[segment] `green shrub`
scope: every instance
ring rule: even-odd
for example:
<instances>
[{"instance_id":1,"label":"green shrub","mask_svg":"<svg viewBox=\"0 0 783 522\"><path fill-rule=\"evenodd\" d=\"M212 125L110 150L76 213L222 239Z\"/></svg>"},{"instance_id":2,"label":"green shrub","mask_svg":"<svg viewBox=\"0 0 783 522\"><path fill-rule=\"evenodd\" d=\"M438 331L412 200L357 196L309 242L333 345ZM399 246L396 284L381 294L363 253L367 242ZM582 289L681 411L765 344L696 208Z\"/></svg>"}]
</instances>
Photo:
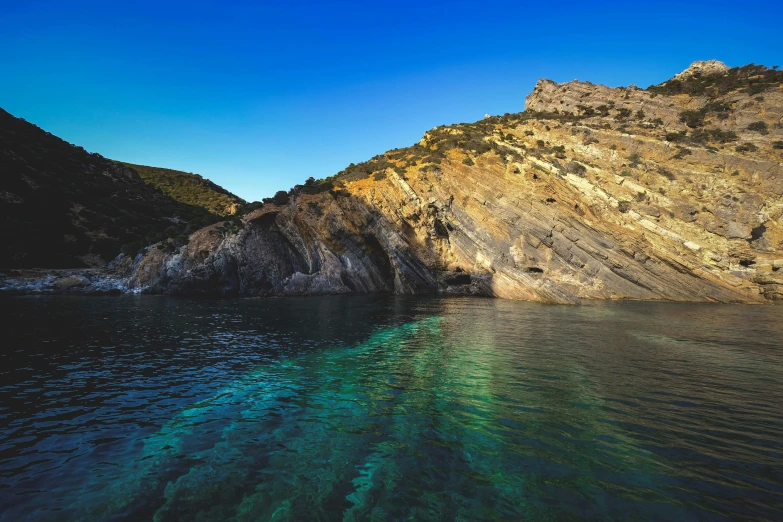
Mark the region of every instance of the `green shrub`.
<instances>
[{"instance_id":1,"label":"green shrub","mask_svg":"<svg viewBox=\"0 0 783 522\"><path fill-rule=\"evenodd\" d=\"M768 129L767 124L763 121L758 121L752 123L748 125L747 129L749 130L758 132L764 135L768 134Z\"/></svg>"},{"instance_id":2,"label":"green shrub","mask_svg":"<svg viewBox=\"0 0 783 522\"><path fill-rule=\"evenodd\" d=\"M296 185L293 189L294 192L300 192L306 194L317 194L330 191L333 187L333 183L329 180L316 180L311 177L306 180L305 185Z\"/></svg>"},{"instance_id":3,"label":"green shrub","mask_svg":"<svg viewBox=\"0 0 783 522\"><path fill-rule=\"evenodd\" d=\"M772 144L771 143L773 149L783 149L783 141L777 140L775 141L773 141Z\"/></svg>"},{"instance_id":4,"label":"green shrub","mask_svg":"<svg viewBox=\"0 0 783 522\"><path fill-rule=\"evenodd\" d=\"M690 138L693 142L698 143L713 142L726 143L735 141L739 138L734 131L725 131L715 128L702 129L696 129L692 134Z\"/></svg>"},{"instance_id":5,"label":"green shrub","mask_svg":"<svg viewBox=\"0 0 783 522\"><path fill-rule=\"evenodd\" d=\"M758 150L758 147L751 143L746 143L739 145L734 149L738 152L754 152Z\"/></svg>"},{"instance_id":6,"label":"green shrub","mask_svg":"<svg viewBox=\"0 0 783 522\"><path fill-rule=\"evenodd\" d=\"M687 155L691 155L692 151L690 149L684 148L680 148L677 153L673 156L673 159L682 159Z\"/></svg>"},{"instance_id":7,"label":"green shrub","mask_svg":"<svg viewBox=\"0 0 783 522\"><path fill-rule=\"evenodd\" d=\"M271 198L271 202L277 205L284 205L288 203L290 198L289 199L289 194L285 191L279 191Z\"/></svg>"},{"instance_id":8,"label":"green shrub","mask_svg":"<svg viewBox=\"0 0 783 522\"><path fill-rule=\"evenodd\" d=\"M700 109L698 110L685 110L681 112L679 118L682 123L691 128L698 128L704 124L704 120L706 113L706 109Z\"/></svg>"},{"instance_id":9,"label":"green shrub","mask_svg":"<svg viewBox=\"0 0 783 522\"><path fill-rule=\"evenodd\" d=\"M713 101L705 105L703 110L706 112L716 114L719 119L727 119L731 110L731 106L726 103L717 101Z\"/></svg>"},{"instance_id":10,"label":"green shrub","mask_svg":"<svg viewBox=\"0 0 783 522\"><path fill-rule=\"evenodd\" d=\"M587 170L585 166L575 161L571 161L566 165L564 170L568 173L581 177L584 177Z\"/></svg>"},{"instance_id":11,"label":"green shrub","mask_svg":"<svg viewBox=\"0 0 783 522\"><path fill-rule=\"evenodd\" d=\"M747 87L744 91L749 95L754 95L764 91L769 87L763 83L753 83Z\"/></svg>"}]
</instances>

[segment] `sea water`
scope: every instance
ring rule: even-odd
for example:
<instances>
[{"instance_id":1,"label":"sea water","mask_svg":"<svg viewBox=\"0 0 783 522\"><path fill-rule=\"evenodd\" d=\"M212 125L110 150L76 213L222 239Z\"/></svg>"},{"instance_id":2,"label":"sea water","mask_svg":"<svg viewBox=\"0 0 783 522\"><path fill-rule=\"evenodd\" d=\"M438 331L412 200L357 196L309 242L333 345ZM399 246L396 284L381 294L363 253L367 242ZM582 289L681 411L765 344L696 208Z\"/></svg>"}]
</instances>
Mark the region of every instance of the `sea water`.
<instances>
[{"instance_id":1,"label":"sea water","mask_svg":"<svg viewBox=\"0 0 783 522\"><path fill-rule=\"evenodd\" d=\"M189 300L150 296L82 297L57 296L0 298L3 349L0 353L0 521L71 521L130 520L176 521L273 520L675 520L783 519L783 307L632 302L561 306L477 298L429 299L385 296L215 300Z\"/></svg>"}]
</instances>

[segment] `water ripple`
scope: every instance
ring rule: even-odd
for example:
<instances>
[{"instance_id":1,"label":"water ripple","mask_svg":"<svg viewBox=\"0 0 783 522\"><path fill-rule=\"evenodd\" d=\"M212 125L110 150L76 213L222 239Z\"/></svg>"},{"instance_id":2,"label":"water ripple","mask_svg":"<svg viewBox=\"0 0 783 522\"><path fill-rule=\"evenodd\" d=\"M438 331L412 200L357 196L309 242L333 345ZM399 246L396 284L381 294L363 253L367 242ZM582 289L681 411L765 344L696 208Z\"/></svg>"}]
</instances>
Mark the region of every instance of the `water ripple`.
<instances>
[{"instance_id":1,"label":"water ripple","mask_svg":"<svg viewBox=\"0 0 783 522\"><path fill-rule=\"evenodd\" d=\"M409 299L386 297L347 297L214 301L138 296L88 298L62 297L2 298L0 314L8 322L0 379L0 520L350 520L617 519L780 520L783 516L783 321L780 307L645 303L602 303L581 307L551 306L483 299Z\"/></svg>"}]
</instances>

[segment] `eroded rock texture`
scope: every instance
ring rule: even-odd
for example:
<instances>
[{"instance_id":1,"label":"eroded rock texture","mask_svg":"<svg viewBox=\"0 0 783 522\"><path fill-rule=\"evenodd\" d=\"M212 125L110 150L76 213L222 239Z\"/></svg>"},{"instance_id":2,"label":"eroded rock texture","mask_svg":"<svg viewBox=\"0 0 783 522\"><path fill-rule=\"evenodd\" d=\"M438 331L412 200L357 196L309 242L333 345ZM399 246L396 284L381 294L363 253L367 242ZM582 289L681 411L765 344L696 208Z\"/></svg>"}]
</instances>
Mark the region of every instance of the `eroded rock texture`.
<instances>
[{"instance_id":1,"label":"eroded rock texture","mask_svg":"<svg viewBox=\"0 0 783 522\"><path fill-rule=\"evenodd\" d=\"M414 147L392 151L325 181L322 193L293 192L287 205L268 204L243 217L240 227L217 225L198 231L179 251L161 244L135 260L120 259L114 264L127 275L130 287L154 292L244 295L300 295L349 292L458 293L572 304L582 299L659 299L688 301L761 302L783 298L783 166L783 93L778 72L760 68L725 69L712 63L652 89L613 88L582 82L559 84L542 79L527 99L525 113L485 119L474 124L434 128Z\"/></svg>"}]
</instances>

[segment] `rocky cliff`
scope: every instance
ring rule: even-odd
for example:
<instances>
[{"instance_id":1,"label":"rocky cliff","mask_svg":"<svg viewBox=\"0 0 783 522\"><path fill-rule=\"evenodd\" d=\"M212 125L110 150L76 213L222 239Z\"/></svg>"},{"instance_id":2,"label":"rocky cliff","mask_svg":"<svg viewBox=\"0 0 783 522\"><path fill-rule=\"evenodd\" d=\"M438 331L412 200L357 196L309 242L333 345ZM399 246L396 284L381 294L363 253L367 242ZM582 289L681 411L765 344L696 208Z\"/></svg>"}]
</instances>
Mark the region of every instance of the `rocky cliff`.
<instances>
[{"instance_id":1,"label":"rocky cliff","mask_svg":"<svg viewBox=\"0 0 783 522\"><path fill-rule=\"evenodd\" d=\"M583 299L658 299L683 301L764 302L783 298L783 73L755 65L731 69L711 64L647 89L610 87L577 81L561 84L542 79L527 98L525 112L432 129L415 146L391 151L319 182L308 183L244 216L239 223L221 223L196 231L182 248L162 242L136 257L120 256L111 266L132 290L179 294L286 295L363 292L471 294L572 304Z\"/></svg>"}]
</instances>

